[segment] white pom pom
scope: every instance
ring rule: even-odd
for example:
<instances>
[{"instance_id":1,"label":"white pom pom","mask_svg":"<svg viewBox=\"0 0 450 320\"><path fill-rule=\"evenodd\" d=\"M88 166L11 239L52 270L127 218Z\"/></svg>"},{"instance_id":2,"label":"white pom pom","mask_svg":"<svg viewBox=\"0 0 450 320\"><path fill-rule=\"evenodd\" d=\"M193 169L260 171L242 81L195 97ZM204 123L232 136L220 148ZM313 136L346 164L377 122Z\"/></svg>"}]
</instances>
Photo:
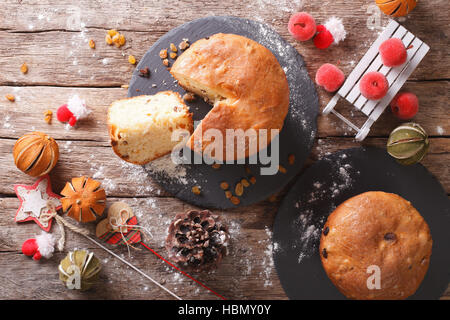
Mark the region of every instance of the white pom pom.
<instances>
[{"instance_id":1,"label":"white pom pom","mask_svg":"<svg viewBox=\"0 0 450 320\"><path fill-rule=\"evenodd\" d=\"M36 242L38 246L38 249L42 257L49 258L53 255L55 243L56 242L52 234L51 234L43 232L41 234L36 236Z\"/></svg>"},{"instance_id":2,"label":"white pom pom","mask_svg":"<svg viewBox=\"0 0 450 320\"><path fill-rule=\"evenodd\" d=\"M87 108L84 100L80 99L78 95L73 95L69 100L67 106L68 104L68 109L70 110L77 120L81 119L87 116L90 112Z\"/></svg>"},{"instance_id":3,"label":"white pom pom","mask_svg":"<svg viewBox=\"0 0 450 320\"><path fill-rule=\"evenodd\" d=\"M325 24L326 29L333 35L334 40L334 44L338 44L339 42L344 40L346 37L346 32L343 24L341 18L331 17Z\"/></svg>"}]
</instances>

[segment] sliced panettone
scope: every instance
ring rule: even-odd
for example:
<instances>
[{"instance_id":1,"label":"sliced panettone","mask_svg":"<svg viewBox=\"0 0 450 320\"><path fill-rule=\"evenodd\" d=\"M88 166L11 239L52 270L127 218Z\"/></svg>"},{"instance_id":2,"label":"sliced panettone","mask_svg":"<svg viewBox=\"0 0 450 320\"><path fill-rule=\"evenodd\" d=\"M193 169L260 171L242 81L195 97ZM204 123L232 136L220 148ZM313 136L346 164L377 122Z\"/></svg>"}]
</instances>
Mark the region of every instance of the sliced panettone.
<instances>
[{"instance_id":1,"label":"sliced panettone","mask_svg":"<svg viewBox=\"0 0 450 320\"><path fill-rule=\"evenodd\" d=\"M119 157L128 162L142 165L171 152L174 147L183 139L178 134L178 139L172 140L172 133L177 130L186 130L189 135L193 130L193 124L192 115L179 94L171 91L163 91L152 96L148 95L144 95L126 99L118 100L112 103L108 111L108 124L112 147L114 151Z\"/></svg>"},{"instance_id":2,"label":"sliced panettone","mask_svg":"<svg viewBox=\"0 0 450 320\"><path fill-rule=\"evenodd\" d=\"M220 131L224 139L222 155L212 155L214 159L227 160L233 160L242 158L237 152L245 151L245 158L266 147L274 137L271 133L271 129L281 130L289 107L289 87L285 73L276 58L269 49L258 43L245 37L233 34L216 34L210 37L198 40L185 51L175 62L170 71L174 77L183 88L204 98L214 106L197 127L194 133L188 142L189 147L199 153L204 153L211 141L207 138L208 130L213 129ZM267 141L258 142L256 151L249 148L250 139L246 139L244 147L238 145L234 138L227 139L227 129L240 130L247 132L252 129L259 135L261 129L267 129ZM230 151L234 149L234 153L227 154L227 144Z\"/></svg>"}]
</instances>

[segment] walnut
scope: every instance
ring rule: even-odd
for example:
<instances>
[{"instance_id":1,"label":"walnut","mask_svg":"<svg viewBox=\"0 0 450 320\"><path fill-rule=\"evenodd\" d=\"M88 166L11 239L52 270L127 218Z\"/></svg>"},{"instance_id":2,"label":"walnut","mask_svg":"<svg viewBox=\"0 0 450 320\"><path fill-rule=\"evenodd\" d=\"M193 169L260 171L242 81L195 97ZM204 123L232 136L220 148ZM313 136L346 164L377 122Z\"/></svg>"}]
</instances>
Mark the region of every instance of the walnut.
<instances>
[{"instance_id":1,"label":"walnut","mask_svg":"<svg viewBox=\"0 0 450 320\"><path fill-rule=\"evenodd\" d=\"M186 270L195 272L206 271L216 268L222 259L227 253L227 248L229 241L229 237L228 228L221 223L219 216L213 214L208 210L199 211L195 210L191 210L184 213L178 213L169 227L168 234L165 245L167 251L170 259L180 267Z\"/></svg>"}]
</instances>

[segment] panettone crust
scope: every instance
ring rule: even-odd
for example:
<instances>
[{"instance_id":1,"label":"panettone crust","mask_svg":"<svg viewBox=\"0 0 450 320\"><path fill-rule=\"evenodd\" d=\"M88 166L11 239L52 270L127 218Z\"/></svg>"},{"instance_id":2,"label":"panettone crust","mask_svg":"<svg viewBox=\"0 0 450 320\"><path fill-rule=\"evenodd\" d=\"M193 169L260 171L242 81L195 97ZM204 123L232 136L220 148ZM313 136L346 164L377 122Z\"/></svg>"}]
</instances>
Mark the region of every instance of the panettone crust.
<instances>
[{"instance_id":1,"label":"panettone crust","mask_svg":"<svg viewBox=\"0 0 450 320\"><path fill-rule=\"evenodd\" d=\"M323 266L328 276L337 288L346 296L353 299L404 299L413 294L417 289L424 278L428 268L432 249L432 239L428 225L416 209L406 200L395 194L380 192L367 192L351 198L344 202L329 216L322 233L320 244L320 254ZM372 274L367 272L368 266L379 266L381 274L381 288L370 290L367 285L367 280Z\"/></svg>"},{"instance_id":2,"label":"panettone crust","mask_svg":"<svg viewBox=\"0 0 450 320\"><path fill-rule=\"evenodd\" d=\"M234 155L226 155L226 145L234 142L226 140L226 129L254 130L267 129L269 134L267 141L263 148L276 136L270 134L270 129L276 129L281 130L289 108L289 87L285 73L276 58L269 49L254 41L240 35L220 33L197 41L188 48L175 62L171 69L171 73L182 87L207 99L214 104L212 109L199 124L188 142L190 148L199 153L203 153L210 142L202 139L205 132L210 129L217 129L222 133L224 140L222 157L212 156L220 160L234 160L243 157L238 157L236 144ZM194 90L186 78L207 90ZM251 152L248 141L245 143L245 157L249 156ZM256 151L259 151L259 143Z\"/></svg>"}]
</instances>

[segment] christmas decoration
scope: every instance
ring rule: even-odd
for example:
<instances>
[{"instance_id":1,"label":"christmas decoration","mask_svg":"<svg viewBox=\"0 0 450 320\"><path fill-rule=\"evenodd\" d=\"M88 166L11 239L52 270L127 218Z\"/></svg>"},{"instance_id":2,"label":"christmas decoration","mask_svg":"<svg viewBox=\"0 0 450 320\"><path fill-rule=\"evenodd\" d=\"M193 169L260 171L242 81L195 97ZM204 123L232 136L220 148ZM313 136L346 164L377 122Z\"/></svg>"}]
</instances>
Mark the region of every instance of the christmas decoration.
<instances>
[{"instance_id":1,"label":"christmas decoration","mask_svg":"<svg viewBox=\"0 0 450 320\"><path fill-rule=\"evenodd\" d=\"M35 221L43 230L48 232L51 227L52 219L46 219L44 215L59 209L61 206L58 195L52 192L50 179L49 176L45 176L38 179L32 186L18 184L14 186L15 192L20 201L20 205L15 217L15 222Z\"/></svg>"},{"instance_id":2,"label":"christmas decoration","mask_svg":"<svg viewBox=\"0 0 450 320\"><path fill-rule=\"evenodd\" d=\"M346 38L346 31L344 27L341 19L336 17L332 17L323 25L317 25L317 33L314 38L314 43L316 47L320 49L324 49L328 48L331 44L337 44L342 41Z\"/></svg>"},{"instance_id":3,"label":"christmas decoration","mask_svg":"<svg viewBox=\"0 0 450 320\"><path fill-rule=\"evenodd\" d=\"M99 272L101 271L101 264L97 257L92 253L86 250L76 250L68 253L68 254L60 263L58 268L59 270L59 279L70 289L74 289L84 291L90 289L97 280L99 276Z\"/></svg>"},{"instance_id":4,"label":"christmas decoration","mask_svg":"<svg viewBox=\"0 0 450 320\"><path fill-rule=\"evenodd\" d=\"M115 202L110 207L108 211L107 218L98 223L96 229L96 236L100 239L110 244L126 244L128 245L141 242L141 235L139 230L140 226L137 226L137 219L129 206L124 202Z\"/></svg>"},{"instance_id":5,"label":"christmas decoration","mask_svg":"<svg viewBox=\"0 0 450 320\"><path fill-rule=\"evenodd\" d=\"M54 250L55 244L55 240L52 234L43 232L34 238L29 239L24 242L22 246L22 253L27 256L31 256L35 260L39 260L43 257L48 259L48 258L52 257Z\"/></svg>"},{"instance_id":6,"label":"christmas decoration","mask_svg":"<svg viewBox=\"0 0 450 320\"><path fill-rule=\"evenodd\" d=\"M330 92L334 92L339 89L339 88L343 83L345 79L344 73L336 66L332 64L326 63L321 66L318 70L316 74L315 80L318 85L323 87L326 91Z\"/></svg>"},{"instance_id":7,"label":"christmas decoration","mask_svg":"<svg viewBox=\"0 0 450 320\"><path fill-rule=\"evenodd\" d=\"M368 99L373 100L378 100L384 97L389 89L389 84L386 78L382 73L373 71L375 72L369 72L363 76L360 82L359 86L361 94Z\"/></svg>"},{"instance_id":8,"label":"christmas decoration","mask_svg":"<svg viewBox=\"0 0 450 320\"><path fill-rule=\"evenodd\" d=\"M405 16L415 8L417 4L417 0L376 0L375 2L382 12L388 15L395 17L400 17Z\"/></svg>"},{"instance_id":9,"label":"christmas decoration","mask_svg":"<svg viewBox=\"0 0 450 320\"><path fill-rule=\"evenodd\" d=\"M17 140L14 146L13 151L14 162L18 169L27 174L34 177L42 176L48 174L55 166L59 158L59 149L55 140L44 133L40 132L34 132L26 134Z\"/></svg>"},{"instance_id":10,"label":"christmas decoration","mask_svg":"<svg viewBox=\"0 0 450 320\"><path fill-rule=\"evenodd\" d=\"M214 269L220 262L222 258L227 252L227 248L229 240L228 228L222 224L219 217L214 215L208 210L198 211L192 210L185 213L177 214L174 220L169 227L168 236L166 240L166 248L170 259L183 269L190 270L196 272Z\"/></svg>"},{"instance_id":11,"label":"christmas decoration","mask_svg":"<svg viewBox=\"0 0 450 320\"><path fill-rule=\"evenodd\" d=\"M357 132L355 139L361 141L365 139L369 133L371 127L379 118L397 93L431 48L429 46L394 20L391 20L348 76L345 82L323 110L323 114L333 113L344 122ZM383 66L379 54L379 48L382 42L389 38L398 37L399 33L403 35L402 39L405 45L408 49L408 54L407 61L402 66L394 68ZM378 70L385 75L389 83L389 90L383 99L377 100L368 100L361 92L359 84L362 76L373 70ZM364 115L367 117L362 125L355 123L350 119L346 117L335 109L338 102L341 97L345 99Z\"/></svg>"},{"instance_id":12,"label":"christmas decoration","mask_svg":"<svg viewBox=\"0 0 450 320\"><path fill-rule=\"evenodd\" d=\"M419 101L416 95L412 93L408 92L401 92L395 96L390 105L392 113L398 118L404 120L408 120L412 118L417 114L419 107Z\"/></svg>"},{"instance_id":13,"label":"christmas decoration","mask_svg":"<svg viewBox=\"0 0 450 320\"><path fill-rule=\"evenodd\" d=\"M102 215L106 205L106 194L104 189L100 187L100 182L93 179L82 176L83 177L73 178L71 182L67 182L60 194L64 196L61 200L63 211L76 220L82 222L88 222L96 220L96 217Z\"/></svg>"},{"instance_id":14,"label":"christmas decoration","mask_svg":"<svg viewBox=\"0 0 450 320\"><path fill-rule=\"evenodd\" d=\"M71 127L75 126L78 120L85 118L90 112L87 108L86 104L84 100L80 99L78 95L74 95L69 99L68 103L63 105L58 108L57 113L57 119L61 122L68 122Z\"/></svg>"},{"instance_id":15,"label":"christmas decoration","mask_svg":"<svg viewBox=\"0 0 450 320\"><path fill-rule=\"evenodd\" d=\"M399 162L404 165L411 165L420 162L426 154L429 148L429 143L428 136L424 129L419 125L415 123L406 123L398 127L391 132L387 144L387 152Z\"/></svg>"},{"instance_id":16,"label":"christmas decoration","mask_svg":"<svg viewBox=\"0 0 450 320\"><path fill-rule=\"evenodd\" d=\"M288 30L292 36L296 39L300 41L306 41L310 39L315 35L316 31L316 23L313 17L309 14L305 12L300 12L291 16L288 25Z\"/></svg>"},{"instance_id":17,"label":"christmas decoration","mask_svg":"<svg viewBox=\"0 0 450 320\"><path fill-rule=\"evenodd\" d=\"M405 63L407 59L407 52L404 44L401 39L396 38L392 38L385 41L380 45L379 50L380 56L382 61L385 66L390 67L394 67L399 66Z\"/></svg>"}]
</instances>

